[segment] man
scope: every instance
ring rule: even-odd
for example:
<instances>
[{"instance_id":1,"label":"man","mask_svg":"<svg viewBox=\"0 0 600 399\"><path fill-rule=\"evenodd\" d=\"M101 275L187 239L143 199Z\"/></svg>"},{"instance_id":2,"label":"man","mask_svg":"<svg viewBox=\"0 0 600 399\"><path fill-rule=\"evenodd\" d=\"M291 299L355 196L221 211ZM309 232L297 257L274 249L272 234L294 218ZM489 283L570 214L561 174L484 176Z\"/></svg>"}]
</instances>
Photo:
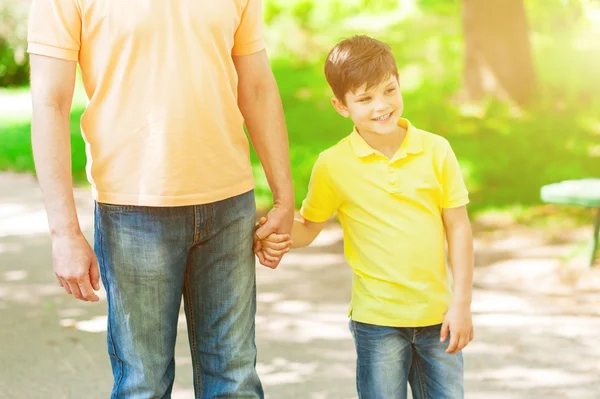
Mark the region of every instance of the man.
<instances>
[{"instance_id":1,"label":"man","mask_svg":"<svg viewBox=\"0 0 600 399\"><path fill-rule=\"evenodd\" d=\"M108 300L108 347L114 378L112 398L170 398L174 376L174 350L180 301L184 298L197 398L263 398L262 388L255 369L256 351L254 340L255 280L253 245L255 206L248 143L243 130L244 122L273 192L274 206L257 235L261 238L273 232L290 233L293 217L293 196L286 129L279 95L264 48L260 0L176 0L33 0L28 30L33 104L32 139L37 174L44 197L52 240L54 271L60 285L71 295L85 301L96 301L100 271ZM95 201L95 255L80 230L73 198L68 122L78 62L89 102L80 122L88 156L87 170ZM267 259L259 252L261 263L275 269L280 259Z\"/></svg>"}]
</instances>

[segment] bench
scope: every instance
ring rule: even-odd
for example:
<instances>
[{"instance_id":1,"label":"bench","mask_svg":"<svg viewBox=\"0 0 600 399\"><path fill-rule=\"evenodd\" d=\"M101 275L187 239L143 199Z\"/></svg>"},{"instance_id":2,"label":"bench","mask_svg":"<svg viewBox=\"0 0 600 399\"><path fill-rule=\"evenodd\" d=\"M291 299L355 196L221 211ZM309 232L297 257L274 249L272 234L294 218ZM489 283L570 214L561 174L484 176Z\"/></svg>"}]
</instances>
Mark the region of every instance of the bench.
<instances>
[{"instance_id":1,"label":"bench","mask_svg":"<svg viewBox=\"0 0 600 399\"><path fill-rule=\"evenodd\" d=\"M585 178L587 179L569 180L546 185L541 188L541 198L543 202L550 204L577 206L588 208L595 209L593 236L590 245L590 266L593 266L598 246L598 238L600 227L600 178Z\"/></svg>"}]
</instances>

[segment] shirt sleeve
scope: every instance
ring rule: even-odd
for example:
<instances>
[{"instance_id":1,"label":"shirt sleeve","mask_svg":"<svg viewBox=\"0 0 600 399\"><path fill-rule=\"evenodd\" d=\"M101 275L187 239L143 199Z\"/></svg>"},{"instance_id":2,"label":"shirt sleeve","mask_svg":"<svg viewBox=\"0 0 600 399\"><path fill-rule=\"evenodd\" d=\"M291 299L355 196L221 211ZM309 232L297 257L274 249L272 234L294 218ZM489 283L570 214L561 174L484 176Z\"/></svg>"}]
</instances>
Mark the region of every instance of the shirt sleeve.
<instances>
[{"instance_id":1,"label":"shirt sleeve","mask_svg":"<svg viewBox=\"0 0 600 399\"><path fill-rule=\"evenodd\" d=\"M332 183L327 164L322 154L320 155L313 168L310 180L307 196L303 202L300 214L307 220L318 223L327 221L335 212L339 207L341 202L339 194Z\"/></svg>"},{"instance_id":2,"label":"shirt sleeve","mask_svg":"<svg viewBox=\"0 0 600 399\"><path fill-rule=\"evenodd\" d=\"M246 4L243 10L240 22L234 36L234 45L232 51L232 55L239 56L255 53L265 48L263 33L262 0L247 0Z\"/></svg>"},{"instance_id":3,"label":"shirt sleeve","mask_svg":"<svg viewBox=\"0 0 600 399\"><path fill-rule=\"evenodd\" d=\"M464 182L458 161L449 143L445 140L442 163L442 176L443 198L442 208L454 208L469 204L469 199L468 192Z\"/></svg>"},{"instance_id":4,"label":"shirt sleeve","mask_svg":"<svg viewBox=\"0 0 600 399\"><path fill-rule=\"evenodd\" d=\"M73 61L78 61L81 42L81 34L82 22L80 10L76 0L33 0L30 10L28 25L28 53L63 59Z\"/></svg>"}]
</instances>

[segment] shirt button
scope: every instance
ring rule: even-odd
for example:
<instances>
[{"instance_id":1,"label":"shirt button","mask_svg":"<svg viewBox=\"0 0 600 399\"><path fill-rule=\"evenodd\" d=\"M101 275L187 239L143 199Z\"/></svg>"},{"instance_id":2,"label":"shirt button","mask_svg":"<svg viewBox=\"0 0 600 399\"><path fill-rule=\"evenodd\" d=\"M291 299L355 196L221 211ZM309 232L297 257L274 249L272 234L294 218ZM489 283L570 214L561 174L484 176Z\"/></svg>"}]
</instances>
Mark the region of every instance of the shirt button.
<instances>
[{"instance_id":1,"label":"shirt button","mask_svg":"<svg viewBox=\"0 0 600 399\"><path fill-rule=\"evenodd\" d=\"M390 173L394 173L394 169L393 168L389 168L388 171Z\"/></svg>"}]
</instances>

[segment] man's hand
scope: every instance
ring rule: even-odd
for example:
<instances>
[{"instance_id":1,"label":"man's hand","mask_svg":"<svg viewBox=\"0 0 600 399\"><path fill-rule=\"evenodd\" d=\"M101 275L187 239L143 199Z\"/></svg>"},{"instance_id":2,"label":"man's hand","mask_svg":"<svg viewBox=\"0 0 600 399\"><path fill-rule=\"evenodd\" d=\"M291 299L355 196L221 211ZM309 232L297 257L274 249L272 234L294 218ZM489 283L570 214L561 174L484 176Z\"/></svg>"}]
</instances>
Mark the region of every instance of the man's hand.
<instances>
[{"instance_id":1,"label":"man's hand","mask_svg":"<svg viewBox=\"0 0 600 399\"><path fill-rule=\"evenodd\" d=\"M263 259L270 263L268 264L278 263L284 255L289 252L292 246L291 235L289 234L279 234L273 233L262 240L259 240L255 234L254 239L254 252L261 260ZM265 224L267 221L267 217L262 217L259 221L256 226L257 229Z\"/></svg>"},{"instance_id":2,"label":"man's hand","mask_svg":"<svg viewBox=\"0 0 600 399\"><path fill-rule=\"evenodd\" d=\"M263 251L261 241L274 233L280 235L284 235L285 241L289 240L289 238L293 224L294 211L293 207L285 208L276 204L272 210L268 214L266 220L263 217L255 233L255 240L254 251L258 257L261 264L267 267L274 269L278 266L281 260L281 257L275 260L268 260Z\"/></svg>"},{"instance_id":3,"label":"man's hand","mask_svg":"<svg viewBox=\"0 0 600 399\"><path fill-rule=\"evenodd\" d=\"M69 294L80 300L86 301L97 302L100 298L93 292L99 290L99 271L97 258L88 242L82 234L68 236L55 236L52 240L53 265L54 271L59 283L65 290Z\"/></svg>"},{"instance_id":4,"label":"man's hand","mask_svg":"<svg viewBox=\"0 0 600 399\"><path fill-rule=\"evenodd\" d=\"M472 322L472 317L470 308L470 304L457 303L453 303L450 307L445 317L441 330L440 338L441 342L446 341L448 334L450 330L451 340L446 352L450 354L455 354L462 350L474 337L474 332Z\"/></svg>"}]
</instances>

